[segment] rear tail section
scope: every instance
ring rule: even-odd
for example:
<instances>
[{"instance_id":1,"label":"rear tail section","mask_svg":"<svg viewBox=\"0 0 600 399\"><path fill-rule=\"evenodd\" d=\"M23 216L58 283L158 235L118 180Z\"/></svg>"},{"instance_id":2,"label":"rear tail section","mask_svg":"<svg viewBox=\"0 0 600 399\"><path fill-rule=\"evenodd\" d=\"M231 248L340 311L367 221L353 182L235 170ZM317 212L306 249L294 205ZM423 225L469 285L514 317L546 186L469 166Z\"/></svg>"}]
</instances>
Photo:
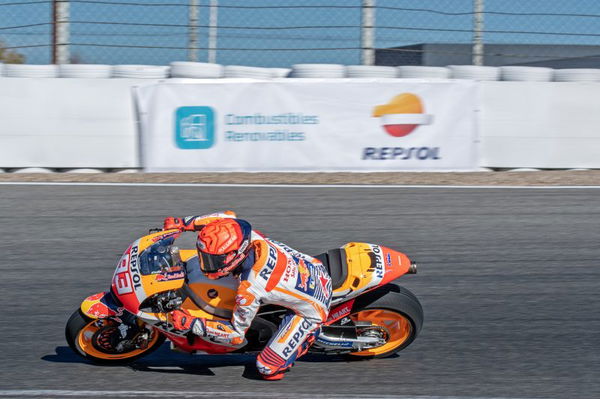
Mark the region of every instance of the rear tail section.
<instances>
[{"instance_id":1,"label":"rear tail section","mask_svg":"<svg viewBox=\"0 0 600 399\"><path fill-rule=\"evenodd\" d=\"M354 292L360 292L384 285L400 277L405 274L412 274L416 273L416 265L412 263L408 256L400 252L383 246L365 243L352 242L347 244L343 247L345 264L343 266L348 270L345 274L345 279L338 287L334 287L334 296L338 296L342 295L347 296Z\"/></svg>"}]
</instances>

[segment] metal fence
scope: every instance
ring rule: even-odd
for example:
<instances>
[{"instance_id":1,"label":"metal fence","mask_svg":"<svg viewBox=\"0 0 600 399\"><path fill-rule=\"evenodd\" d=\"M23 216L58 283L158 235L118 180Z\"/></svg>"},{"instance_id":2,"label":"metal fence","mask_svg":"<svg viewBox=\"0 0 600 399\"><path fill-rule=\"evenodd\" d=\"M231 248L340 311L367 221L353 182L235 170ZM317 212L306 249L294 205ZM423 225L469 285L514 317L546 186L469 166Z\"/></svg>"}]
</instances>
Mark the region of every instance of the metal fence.
<instances>
[{"instance_id":1,"label":"metal fence","mask_svg":"<svg viewBox=\"0 0 600 399\"><path fill-rule=\"evenodd\" d=\"M600 1L595 0L391 0L114 0L0 0L0 62L53 63L162 64L180 60L263 66L287 66L297 63L318 63L416 65L476 64L495 65L535 65L589 67L600 66Z\"/></svg>"}]
</instances>

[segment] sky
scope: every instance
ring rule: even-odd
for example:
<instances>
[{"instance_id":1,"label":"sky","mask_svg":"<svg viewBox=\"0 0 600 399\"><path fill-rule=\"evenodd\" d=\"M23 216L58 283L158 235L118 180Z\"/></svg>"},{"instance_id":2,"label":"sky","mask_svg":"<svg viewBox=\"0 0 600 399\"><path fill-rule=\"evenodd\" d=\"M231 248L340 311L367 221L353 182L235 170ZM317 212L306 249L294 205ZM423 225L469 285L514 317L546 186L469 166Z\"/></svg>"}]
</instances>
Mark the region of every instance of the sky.
<instances>
[{"instance_id":1,"label":"sky","mask_svg":"<svg viewBox=\"0 0 600 399\"><path fill-rule=\"evenodd\" d=\"M226 65L246 65L276 67L287 67L296 63L327 63L360 64L361 0L219 0L217 40L217 62ZM71 0L70 5L71 54L80 62L87 63L163 65L188 59L188 0ZM573 44L600 45L600 0L485 0L484 43ZM376 0L376 47L382 48L422 43L470 43L472 39L472 0ZM0 0L0 40L25 56L28 63L49 63L51 59L51 0ZM199 61L207 62L208 0L197 0L201 3L199 26Z\"/></svg>"}]
</instances>

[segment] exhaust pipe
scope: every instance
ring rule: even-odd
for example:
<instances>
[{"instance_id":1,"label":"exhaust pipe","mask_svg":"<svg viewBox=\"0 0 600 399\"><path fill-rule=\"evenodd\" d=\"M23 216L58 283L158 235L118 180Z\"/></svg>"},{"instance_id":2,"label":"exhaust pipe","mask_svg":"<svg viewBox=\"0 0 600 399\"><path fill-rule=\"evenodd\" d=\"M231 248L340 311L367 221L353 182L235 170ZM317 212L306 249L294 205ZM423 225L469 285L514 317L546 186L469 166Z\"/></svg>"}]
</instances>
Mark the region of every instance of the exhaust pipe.
<instances>
[{"instance_id":1,"label":"exhaust pipe","mask_svg":"<svg viewBox=\"0 0 600 399\"><path fill-rule=\"evenodd\" d=\"M407 272L407 274L417 274L417 264L415 263L411 263Z\"/></svg>"}]
</instances>

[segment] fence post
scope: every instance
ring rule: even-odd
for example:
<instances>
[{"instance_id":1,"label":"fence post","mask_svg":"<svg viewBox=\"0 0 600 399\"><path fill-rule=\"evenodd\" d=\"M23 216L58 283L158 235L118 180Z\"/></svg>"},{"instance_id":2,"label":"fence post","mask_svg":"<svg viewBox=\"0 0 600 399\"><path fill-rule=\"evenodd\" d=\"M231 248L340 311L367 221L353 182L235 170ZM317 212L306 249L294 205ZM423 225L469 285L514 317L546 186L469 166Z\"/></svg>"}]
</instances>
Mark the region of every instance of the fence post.
<instances>
[{"instance_id":1,"label":"fence post","mask_svg":"<svg viewBox=\"0 0 600 399\"><path fill-rule=\"evenodd\" d=\"M218 0L210 0L209 13L209 21L208 44L208 63L216 63L217 39L218 13Z\"/></svg>"},{"instance_id":2,"label":"fence post","mask_svg":"<svg viewBox=\"0 0 600 399\"><path fill-rule=\"evenodd\" d=\"M199 7L198 0L190 0L189 5L189 22L188 31L189 35L188 40L188 60L194 62L198 61L198 48L199 42L198 31Z\"/></svg>"},{"instance_id":3,"label":"fence post","mask_svg":"<svg viewBox=\"0 0 600 399\"><path fill-rule=\"evenodd\" d=\"M361 63L364 65L374 65L375 61L375 54L374 45L375 37L374 33L375 25L375 0L362 0L362 5L361 44Z\"/></svg>"},{"instance_id":4,"label":"fence post","mask_svg":"<svg viewBox=\"0 0 600 399\"><path fill-rule=\"evenodd\" d=\"M474 0L473 7L474 5L473 34L473 38L472 61L473 65L481 66L484 65L484 45L483 41L484 23L484 0Z\"/></svg>"},{"instance_id":5,"label":"fence post","mask_svg":"<svg viewBox=\"0 0 600 399\"><path fill-rule=\"evenodd\" d=\"M69 23L69 0L53 0L52 19L53 23L52 48L52 64L66 64L70 63L69 38L70 34Z\"/></svg>"}]
</instances>

